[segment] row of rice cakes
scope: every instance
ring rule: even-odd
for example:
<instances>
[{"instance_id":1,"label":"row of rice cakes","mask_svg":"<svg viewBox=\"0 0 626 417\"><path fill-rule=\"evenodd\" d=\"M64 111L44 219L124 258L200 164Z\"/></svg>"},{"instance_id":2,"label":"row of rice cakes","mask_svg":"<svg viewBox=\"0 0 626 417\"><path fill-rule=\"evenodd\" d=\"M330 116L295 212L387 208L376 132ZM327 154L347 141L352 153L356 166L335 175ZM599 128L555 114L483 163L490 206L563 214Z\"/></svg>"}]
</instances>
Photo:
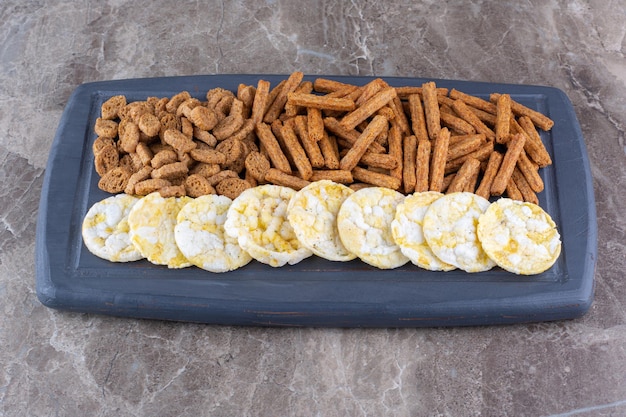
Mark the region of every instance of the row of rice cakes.
<instances>
[{"instance_id":1,"label":"row of rice cakes","mask_svg":"<svg viewBox=\"0 0 626 417\"><path fill-rule=\"evenodd\" d=\"M313 254L331 261L348 261L356 258L381 269L395 268L410 262L422 268L435 271L448 271L458 268L468 272L486 271L497 265L512 273L528 275L540 273L550 268L560 256L561 242L555 223L539 205L501 198L492 203L472 193L461 192L444 195L436 192L415 193L407 196L387 188L371 187L355 191L342 184L325 180L312 183L299 191L276 185L262 185L247 190L234 200L216 194L199 197L163 198L157 192L141 198L128 195L116 195L95 203L86 214L82 228L85 245L95 255L114 262L127 262L145 258L153 263L179 269L193 265L211 272L226 272L242 267L253 259L275 267L297 263Z\"/></svg>"}]
</instances>

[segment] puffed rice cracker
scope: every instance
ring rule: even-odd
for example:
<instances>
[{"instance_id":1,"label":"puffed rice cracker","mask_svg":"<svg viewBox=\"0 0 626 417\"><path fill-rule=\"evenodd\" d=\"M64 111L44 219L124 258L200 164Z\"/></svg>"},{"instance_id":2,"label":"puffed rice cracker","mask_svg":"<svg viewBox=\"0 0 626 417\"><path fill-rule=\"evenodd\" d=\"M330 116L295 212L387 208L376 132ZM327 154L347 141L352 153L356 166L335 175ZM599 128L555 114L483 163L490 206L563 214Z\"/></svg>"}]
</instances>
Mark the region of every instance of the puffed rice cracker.
<instances>
[{"instance_id":1,"label":"puffed rice cracker","mask_svg":"<svg viewBox=\"0 0 626 417\"><path fill-rule=\"evenodd\" d=\"M177 215L177 223L174 229L175 241L183 255L194 265L205 270L218 273L234 270L247 264L252 259L249 254L241 249L236 239L226 235L224 229L227 211L233 201L226 196L210 195L205 195L196 198L184 206Z\"/></svg>"},{"instance_id":2,"label":"puffed rice cracker","mask_svg":"<svg viewBox=\"0 0 626 417\"><path fill-rule=\"evenodd\" d=\"M397 206L395 217L391 224L391 228L393 239L400 248L403 254L409 258L413 264L425 269L433 271L449 271L455 269L455 266L441 261L432 251L424 239L423 228L423 223L424 215L431 204L444 195L442 193L431 191L426 192L418 192L408 196Z\"/></svg>"},{"instance_id":3,"label":"puffed rice cracker","mask_svg":"<svg viewBox=\"0 0 626 417\"><path fill-rule=\"evenodd\" d=\"M551 267L560 255L561 247L561 240L555 224L549 214L536 204L518 201L506 198L501 198L495 202L479 217L477 230L479 239L485 252L501 267L509 272L525 275L537 274L543 272Z\"/></svg>"},{"instance_id":4,"label":"puffed rice cracker","mask_svg":"<svg viewBox=\"0 0 626 417\"><path fill-rule=\"evenodd\" d=\"M467 192L458 192L445 195L431 204L424 215L423 224L424 237L434 254L443 261L453 265L467 272L477 272L486 271L495 266L495 262L489 258L483 250L477 237L476 230L478 218L489 206L489 201L477 195Z\"/></svg>"},{"instance_id":5,"label":"puffed rice cracker","mask_svg":"<svg viewBox=\"0 0 626 417\"><path fill-rule=\"evenodd\" d=\"M402 254L399 246L393 241L391 230L391 223L395 214L396 206L404 199L404 195L388 188L380 187L368 187L356 191L346 199L339 210L337 218L338 231L342 242L347 249L368 264L383 269L392 269L403 265L410 260Z\"/></svg>"},{"instance_id":6,"label":"puffed rice cracker","mask_svg":"<svg viewBox=\"0 0 626 417\"><path fill-rule=\"evenodd\" d=\"M132 207L140 200L136 197L125 194L118 194L104 199L93 204L85 216L82 225L82 232L83 240L88 250L93 254L108 261L117 262L126 262L135 261L143 258L142 254L138 251L130 241L129 232L128 215Z\"/></svg>"},{"instance_id":7,"label":"puffed rice cracker","mask_svg":"<svg viewBox=\"0 0 626 417\"><path fill-rule=\"evenodd\" d=\"M237 239L240 246L259 262L275 267L287 264L293 265L312 255L311 251L303 246L297 238L287 218L287 208L290 200L297 191L287 187L272 185L262 185L243 191L232 203L227 213L227 217L224 226L226 232L229 236Z\"/></svg>"},{"instance_id":8,"label":"puffed rice cracker","mask_svg":"<svg viewBox=\"0 0 626 417\"><path fill-rule=\"evenodd\" d=\"M129 214L130 237L131 241L142 254L146 258L151 262L158 265L166 265L170 268L183 268L192 265L179 250L174 237L174 230L178 213L184 205L193 200L188 197L172 197L164 198L156 191L144 197L134 205Z\"/></svg>"},{"instance_id":9,"label":"puffed rice cracker","mask_svg":"<svg viewBox=\"0 0 626 417\"><path fill-rule=\"evenodd\" d=\"M317 256L333 261L348 261L353 259L357 256L347 250L340 240L337 225L337 214L342 204L348 196L354 191L344 185L328 180L321 180L312 183L299 191L291 198L288 208L288 219L299 241Z\"/></svg>"}]
</instances>

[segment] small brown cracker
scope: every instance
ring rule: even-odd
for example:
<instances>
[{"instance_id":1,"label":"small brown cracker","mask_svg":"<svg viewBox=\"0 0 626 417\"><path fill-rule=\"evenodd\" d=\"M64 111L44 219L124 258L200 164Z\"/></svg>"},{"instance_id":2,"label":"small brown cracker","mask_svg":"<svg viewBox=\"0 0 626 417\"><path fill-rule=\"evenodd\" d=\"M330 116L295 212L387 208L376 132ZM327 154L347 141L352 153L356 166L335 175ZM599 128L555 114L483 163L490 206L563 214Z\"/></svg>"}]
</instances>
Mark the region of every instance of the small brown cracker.
<instances>
[{"instance_id":1,"label":"small brown cracker","mask_svg":"<svg viewBox=\"0 0 626 417\"><path fill-rule=\"evenodd\" d=\"M150 178L151 171L153 170L151 166L146 166L131 175L129 179L125 188L124 192L131 195L135 194L135 185L139 182Z\"/></svg>"},{"instance_id":2,"label":"small brown cracker","mask_svg":"<svg viewBox=\"0 0 626 417\"><path fill-rule=\"evenodd\" d=\"M207 179L211 185L215 187L218 183L225 179L230 178L239 178L239 176L236 172L229 170L222 170L216 174L209 177Z\"/></svg>"},{"instance_id":3,"label":"small brown cracker","mask_svg":"<svg viewBox=\"0 0 626 417\"><path fill-rule=\"evenodd\" d=\"M217 193L215 189L209 182L206 178L198 174L190 174L185 180L184 187L187 195L194 198L204 195L213 194Z\"/></svg>"},{"instance_id":4,"label":"small brown cracker","mask_svg":"<svg viewBox=\"0 0 626 417\"><path fill-rule=\"evenodd\" d=\"M151 166L156 169L161 167L164 165L178 161L178 156L176 152L170 149L162 149L164 150L157 151L151 161Z\"/></svg>"},{"instance_id":5,"label":"small brown cracker","mask_svg":"<svg viewBox=\"0 0 626 417\"><path fill-rule=\"evenodd\" d=\"M112 138L116 138L118 134L118 123L112 120L108 120L101 118L97 118L95 123L94 130L98 136Z\"/></svg>"},{"instance_id":6,"label":"small brown cracker","mask_svg":"<svg viewBox=\"0 0 626 417\"><path fill-rule=\"evenodd\" d=\"M167 129L164 133L164 142L172 146L177 152L182 153L189 152L194 149L198 146L188 137L180 131L175 129Z\"/></svg>"},{"instance_id":7,"label":"small brown cracker","mask_svg":"<svg viewBox=\"0 0 626 417\"><path fill-rule=\"evenodd\" d=\"M265 175L270 168L270 163L268 159L261 153L256 151L251 151L248 155L245 160L245 165L247 172L254 178L258 181L263 182L265 179Z\"/></svg>"},{"instance_id":8,"label":"small brown cracker","mask_svg":"<svg viewBox=\"0 0 626 417\"><path fill-rule=\"evenodd\" d=\"M165 179L170 180L176 178L182 177L188 173L188 169L187 165L183 162L175 162L163 166L157 169L154 169L151 173L151 177L157 179Z\"/></svg>"},{"instance_id":9,"label":"small brown cracker","mask_svg":"<svg viewBox=\"0 0 626 417\"><path fill-rule=\"evenodd\" d=\"M244 146L241 141L234 139L228 139L221 142L216 146L215 150L225 156L225 160L220 164L225 165L232 164L243 156L244 152Z\"/></svg>"},{"instance_id":10,"label":"small brown cracker","mask_svg":"<svg viewBox=\"0 0 626 417\"><path fill-rule=\"evenodd\" d=\"M134 189L135 187L135 194L141 196L145 196L166 186L172 185L170 181L163 179L156 179L150 178L136 183Z\"/></svg>"},{"instance_id":11,"label":"small brown cracker","mask_svg":"<svg viewBox=\"0 0 626 417\"><path fill-rule=\"evenodd\" d=\"M192 158L197 161L210 164L224 164L226 161L226 156L220 152L214 149L194 149L189 153Z\"/></svg>"},{"instance_id":12,"label":"small brown cracker","mask_svg":"<svg viewBox=\"0 0 626 417\"><path fill-rule=\"evenodd\" d=\"M138 125L127 119L125 119L120 122L119 127L119 146L124 152L128 153L135 152L136 147L139 142L140 138L140 131Z\"/></svg>"},{"instance_id":13,"label":"small brown cracker","mask_svg":"<svg viewBox=\"0 0 626 417\"><path fill-rule=\"evenodd\" d=\"M171 185L160 188L158 191L161 196L161 197L165 198L174 197L182 197L186 195L186 191L184 185Z\"/></svg>"},{"instance_id":14,"label":"small brown cracker","mask_svg":"<svg viewBox=\"0 0 626 417\"><path fill-rule=\"evenodd\" d=\"M109 145L115 147L115 141L111 138L102 137L98 137L94 142L92 145L92 150L94 155L97 155L105 146Z\"/></svg>"},{"instance_id":15,"label":"small brown cracker","mask_svg":"<svg viewBox=\"0 0 626 417\"><path fill-rule=\"evenodd\" d=\"M212 129L216 126L218 122L218 118L216 114L213 110L203 106L196 106L190 113L189 117L193 124L200 129L208 131Z\"/></svg>"},{"instance_id":16,"label":"small brown cracker","mask_svg":"<svg viewBox=\"0 0 626 417\"><path fill-rule=\"evenodd\" d=\"M110 169L116 168L119 164L119 153L115 145L110 144L102 147L99 152L95 155L95 159L94 163L96 172L101 176L105 175Z\"/></svg>"},{"instance_id":17,"label":"small brown cracker","mask_svg":"<svg viewBox=\"0 0 626 417\"><path fill-rule=\"evenodd\" d=\"M178 106L191 97L190 93L186 91L181 91L170 98L168 102L166 103L165 108L167 112L175 114Z\"/></svg>"},{"instance_id":18,"label":"small brown cracker","mask_svg":"<svg viewBox=\"0 0 626 417\"><path fill-rule=\"evenodd\" d=\"M236 177L238 178L227 178L221 181L216 185L215 189L219 195L223 195L233 200L237 197L244 191L252 187L250 183L243 179Z\"/></svg>"},{"instance_id":19,"label":"small brown cracker","mask_svg":"<svg viewBox=\"0 0 626 417\"><path fill-rule=\"evenodd\" d=\"M124 191L128 182L128 181L131 176L131 172L126 169L122 167L117 167L110 170L100 179L98 183L98 187L103 191L115 194L116 193L120 193Z\"/></svg>"},{"instance_id":20,"label":"small brown cracker","mask_svg":"<svg viewBox=\"0 0 626 417\"><path fill-rule=\"evenodd\" d=\"M148 166L151 165L151 161L154 156L153 152L152 151L148 145L142 142L141 142L137 144L135 151L139 157L141 161L144 166Z\"/></svg>"},{"instance_id":21,"label":"small brown cracker","mask_svg":"<svg viewBox=\"0 0 626 417\"><path fill-rule=\"evenodd\" d=\"M117 95L110 98L103 103L101 107L101 115L103 119L112 120L119 117L118 114L120 110L125 107L127 103L125 95Z\"/></svg>"},{"instance_id":22,"label":"small brown cracker","mask_svg":"<svg viewBox=\"0 0 626 417\"><path fill-rule=\"evenodd\" d=\"M139 117L138 122L138 126L140 130L148 136L151 137L158 135L161 125L159 119L154 115L150 113L144 113Z\"/></svg>"},{"instance_id":23,"label":"small brown cracker","mask_svg":"<svg viewBox=\"0 0 626 417\"><path fill-rule=\"evenodd\" d=\"M202 176L208 178L216 174L221 171L221 167L217 164L212 164L200 162L198 163L190 169L190 174L197 174Z\"/></svg>"}]
</instances>

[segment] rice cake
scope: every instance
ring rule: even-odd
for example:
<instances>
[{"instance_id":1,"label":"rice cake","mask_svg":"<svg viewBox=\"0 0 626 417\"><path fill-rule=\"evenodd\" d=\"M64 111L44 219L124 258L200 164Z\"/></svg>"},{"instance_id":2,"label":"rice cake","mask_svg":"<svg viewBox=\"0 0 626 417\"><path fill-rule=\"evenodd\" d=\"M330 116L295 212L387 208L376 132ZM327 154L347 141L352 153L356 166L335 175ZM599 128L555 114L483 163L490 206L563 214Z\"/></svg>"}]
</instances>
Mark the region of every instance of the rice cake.
<instances>
[{"instance_id":1,"label":"rice cake","mask_svg":"<svg viewBox=\"0 0 626 417\"><path fill-rule=\"evenodd\" d=\"M287 219L287 208L290 200L297 191L287 187L267 184L245 190L233 201L227 213L227 217L224 226L226 233L231 237L236 238L241 248L246 251L256 260L274 267L278 267L287 264L293 265L312 255L311 251L302 245L297 238L293 229Z\"/></svg>"},{"instance_id":2,"label":"rice cake","mask_svg":"<svg viewBox=\"0 0 626 417\"><path fill-rule=\"evenodd\" d=\"M490 270L495 264L483 250L477 236L476 229L478 218L489 206L489 201L477 195L467 192L456 192L445 195L432 203L424 215L423 224L423 230L426 241L435 255L443 261L467 272L478 272Z\"/></svg>"},{"instance_id":3,"label":"rice cake","mask_svg":"<svg viewBox=\"0 0 626 417\"><path fill-rule=\"evenodd\" d=\"M183 206L192 200L190 197L172 197L164 198L156 191L144 197L134 205L129 214L130 237L131 241L142 254L146 258L151 262L158 265L166 265L170 268L183 268L192 265L179 250L174 237L174 230L178 213Z\"/></svg>"},{"instance_id":4,"label":"rice cake","mask_svg":"<svg viewBox=\"0 0 626 417\"><path fill-rule=\"evenodd\" d=\"M136 197L125 194L120 194L103 199L93 204L85 215L82 225L82 236L86 247L92 254L106 260L114 262L126 262L135 261L143 258L141 252L137 250L131 242L129 235L128 215L132 207L140 200Z\"/></svg>"},{"instance_id":5,"label":"rice cake","mask_svg":"<svg viewBox=\"0 0 626 417\"><path fill-rule=\"evenodd\" d=\"M318 256L331 261L348 261L357 257L347 250L339 237L337 226L337 214L342 204L348 196L355 192L344 185L328 180L321 180L312 183L298 191L291 199L288 208L288 219L300 243Z\"/></svg>"},{"instance_id":6,"label":"rice cake","mask_svg":"<svg viewBox=\"0 0 626 417\"><path fill-rule=\"evenodd\" d=\"M435 201L443 196L443 194L435 191L428 191L426 192L417 192L406 197L397 207L394 219L391 224L392 237L403 253L415 265L428 270L435 271L449 271L455 269L455 266L441 261L432 251L424 238L423 229L423 223L424 215L431 204Z\"/></svg>"},{"instance_id":7,"label":"rice cake","mask_svg":"<svg viewBox=\"0 0 626 417\"><path fill-rule=\"evenodd\" d=\"M182 207L177 216L177 221L174 231L175 241L182 254L195 266L208 271L218 273L232 271L249 263L252 258L249 254L241 249L236 239L225 234L224 227L227 212L233 200L225 196L211 195L205 195L196 198Z\"/></svg>"},{"instance_id":8,"label":"rice cake","mask_svg":"<svg viewBox=\"0 0 626 417\"><path fill-rule=\"evenodd\" d=\"M507 198L501 198L495 202L479 217L477 230L479 239L485 252L493 259L498 266L512 273L526 275L538 274L550 268L557 260L561 251L561 240L555 224L549 214L536 204L518 201Z\"/></svg>"},{"instance_id":9,"label":"rice cake","mask_svg":"<svg viewBox=\"0 0 626 417\"><path fill-rule=\"evenodd\" d=\"M391 230L391 223L394 218L396 207L404 199L404 195L391 189L382 187L368 187L356 191L345 200L338 212L337 223L339 235L344 246L367 264L383 269L389 269L401 266L410 260L402 254L399 246L393 241Z\"/></svg>"}]
</instances>

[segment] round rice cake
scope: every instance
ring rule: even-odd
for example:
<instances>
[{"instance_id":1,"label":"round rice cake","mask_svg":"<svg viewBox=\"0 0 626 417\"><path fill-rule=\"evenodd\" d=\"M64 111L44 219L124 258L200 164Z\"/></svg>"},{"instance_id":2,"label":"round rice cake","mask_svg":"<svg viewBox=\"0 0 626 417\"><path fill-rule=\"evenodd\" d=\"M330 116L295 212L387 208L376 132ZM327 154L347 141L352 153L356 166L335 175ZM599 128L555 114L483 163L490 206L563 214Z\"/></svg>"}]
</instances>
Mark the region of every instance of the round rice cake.
<instances>
[{"instance_id":1,"label":"round rice cake","mask_svg":"<svg viewBox=\"0 0 626 417\"><path fill-rule=\"evenodd\" d=\"M312 183L298 191L291 199L287 210L288 214L288 219L300 243L319 257L332 261L348 261L357 257L347 250L339 237L337 226L337 214L342 204L348 196L355 192L344 185L328 180L321 180Z\"/></svg>"},{"instance_id":2,"label":"round rice cake","mask_svg":"<svg viewBox=\"0 0 626 417\"><path fill-rule=\"evenodd\" d=\"M435 255L444 262L455 266L467 272L477 272L486 271L495 266L495 262L484 252L478 239L476 229L479 217L490 205L489 201L477 195L467 192L458 192L445 195L433 202L425 212L423 222L423 232L427 243Z\"/></svg>"},{"instance_id":3,"label":"round rice cake","mask_svg":"<svg viewBox=\"0 0 626 417\"><path fill-rule=\"evenodd\" d=\"M311 251L302 245L297 238L287 218L287 208L290 200L297 191L287 187L267 184L245 190L234 200L228 210L224 227L227 234L232 238L236 238L241 248L247 252L255 259L260 262L274 267L278 267L287 264L293 265L312 255Z\"/></svg>"},{"instance_id":4,"label":"round rice cake","mask_svg":"<svg viewBox=\"0 0 626 417\"><path fill-rule=\"evenodd\" d=\"M143 258L142 254L135 247L131 242L129 235L128 215L132 207L138 202L140 198L125 194L118 194L104 199L92 205L85 216L82 225L82 236L86 247L92 254L106 260L114 262L126 262L135 261Z\"/></svg>"},{"instance_id":5,"label":"round rice cake","mask_svg":"<svg viewBox=\"0 0 626 417\"><path fill-rule=\"evenodd\" d=\"M226 235L224 229L227 211L233 201L226 196L210 195L203 195L186 204L178 213L176 225L174 229L175 241L183 255L194 265L205 270L218 273L232 271L249 263L252 258L249 254L241 249L236 239Z\"/></svg>"},{"instance_id":6,"label":"round rice cake","mask_svg":"<svg viewBox=\"0 0 626 417\"><path fill-rule=\"evenodd\" d=\"M536 204L518 201L507 198L500 198L495 202L479 217L478 226L478 237L486 253L502 268L513 273L525 275L538 274L550 268L557 260L561 251L561 240L555 224L549 214Z\"/></svg>"},{"instance_id":7,"label":"round rice cake","mask_svg":"<svg viewBox=\"0 0 626 417\"><path fill-rule=\"evenodd\" d=\"M179 249L175 241L174 230L178 213L184 205L193 200L189 197L172 197L164 198L157 192L153 192L144 197L134 205L129 214L130 237L131 241L142 254L146 258L152 263L159 265L166 265L170 268L184 268L192 265Z\"/></svg>"},{"instance_id":8,"label":"round rice cake","mask_svg":"<svg viewBox=\"0 0 626 417\"><path fill-rule=\"evenodd\" d=\"M418 192L408 196L397 206L394 219L391 224L392 237L404 255L409 258L413 264L427 270L436 271L449 271L455 269L455 266L441 261L432 251L424 238L423 230L422 226L425 213L432 203L443 196L443 194L435 191L428 191L426 192Z\"/></svg>"},{"instance_id":9,"label":"round rice cake","mask_svg":"<svg viewBox=\"0 0 626 417\"><path fill-rule=\"evenodd\" d=\"M367 187L359 190L350 195L344 202L339 210L337 217L337 225L340 238L344 246L367 264L383 269L392 269L403 265L410 260L402 254L399 246L394 242L391 231L391 222L393 221L397 205L403 201L404 195L394 190L382 187Z\"/></svg>"}]
</instances>

